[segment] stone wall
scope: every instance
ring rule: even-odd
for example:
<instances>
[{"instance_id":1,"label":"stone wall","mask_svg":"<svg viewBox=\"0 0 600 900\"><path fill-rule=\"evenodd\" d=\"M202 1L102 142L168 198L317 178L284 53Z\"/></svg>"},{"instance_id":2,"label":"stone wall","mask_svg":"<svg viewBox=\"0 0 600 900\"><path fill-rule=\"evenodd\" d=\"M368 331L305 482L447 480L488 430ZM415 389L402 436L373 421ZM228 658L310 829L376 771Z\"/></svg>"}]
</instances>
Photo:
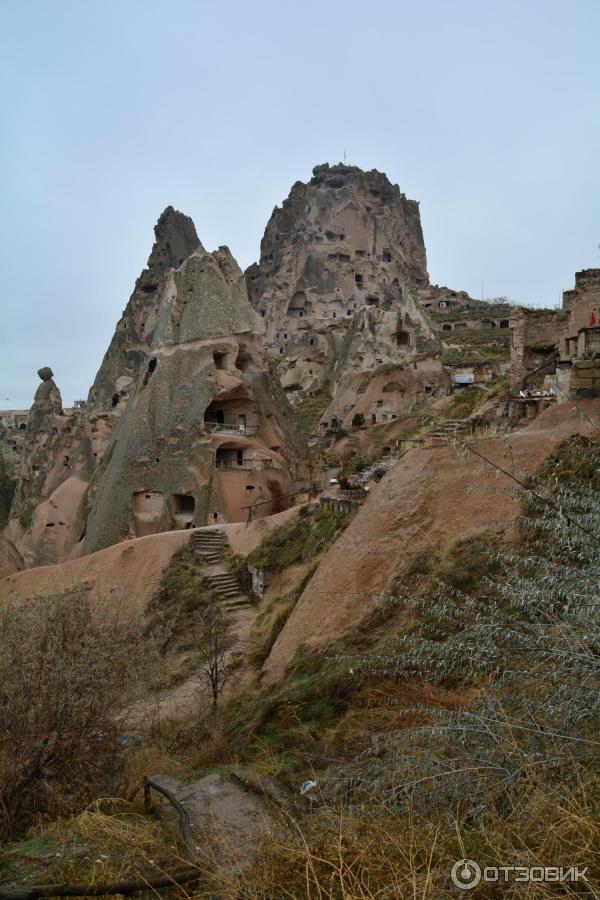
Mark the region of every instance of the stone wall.
<instances>
[{"instance_id":1,"label":"stone wall","mask_svg":"<svg viewBox=\"0 0 600 900\"><path fill-rule=\"evenodd\" d=\"M571 399L579 398L596 397L600 396L600 359L593 360L578 360L574 361L570 374L569 390Z\"/></svg>"},{"instance_id":2,"label":"stone wall","mask_svg":"<svg viewBox=\"0 0 600 900\"><path fill-rule=\"evenodd\" d=\"M566 323L567 314L559 310L537 309L527 309L517 306L510 317L511 386L514 390L522 388L526 379L539 371L540 383L549 371L558 354L558 344L559 336ZM548 366L546 370L541 367Z\"/></svg>"},{"instance_id":3,"label":"stone wall","mask_svg":"<svg viewBox=\"0 0 600 900\"><path fill-rule=\"evenodd\" d=\"M559 337L559 349L561 359L568 359L576 355L578 348L578 335L580 330L594 324L598 324L598 320L592 322L589 315L593 312L600 313L600 269L588 269L575 273L575 289L563 292L563 309L568 317Z\"/></svg>"},{"instance_id":4,"label":"stone wall","mask_svg":"<svg viewBox=\"0 0 600 900\"><path fill-rule=\"evenodd\" d=\"M592 355L590 348L594 338L586 339L581 333L600 322L600 269L588 269L575 273L575 289L564 292L562 310L515 308L510 320L511 338L511 386L515 389L521 387L525 378L546 363L551 364L555 359L567 363L580 357ZM549 366L540 375L549 375Z\"/></svg>"}]
</instances>

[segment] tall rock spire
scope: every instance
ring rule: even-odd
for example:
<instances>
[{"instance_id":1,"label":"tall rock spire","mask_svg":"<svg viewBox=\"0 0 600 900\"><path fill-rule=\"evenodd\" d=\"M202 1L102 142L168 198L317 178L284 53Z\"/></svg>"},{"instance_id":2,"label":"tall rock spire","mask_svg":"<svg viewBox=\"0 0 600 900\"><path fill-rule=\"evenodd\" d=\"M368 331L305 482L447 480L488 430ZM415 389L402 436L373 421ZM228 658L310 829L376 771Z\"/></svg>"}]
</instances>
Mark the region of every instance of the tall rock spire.
<instances>
[{"instance_id":1,"label":"tall rock spire","mask_svg":"<svg viewBox=\"0 0 600 900\"><path fill-rule=\"evenodd\" d=\"M249 496L266 501L257 511L264 514L296 485L294 475L305 452L304 438L296 429L284 392L271 376L263 345L264 322L249 302L243 274L226 246L208 254L199 243L181 262L181 255L191 249L190 230L168 209L159 221L147 271L140 277L112 344L129 368L111 369L106 360L94 387L96 402L121 413L98 479L86 529L85 546L87 553L108 546L128 536L138 536L190 525L243 520Z\"/></svg>"},{"instance_id":2,"label":"tall rock spire","mask_svg":"<svg viewBox=\"0 0 600 900\"><path fill-rule=\"evenodd\" d=\"M273 211L262 240L260 262L249 267L245 273L251 301L266 323L266 350L276 362L280 380L294 406L316 394L333 395L346 366L369 371L382 364L404 364L417 353L438 343L427 317L415 305L416 290L430 283L418 203L408 198L382 173L340 164L334 166L316 165L309 183L295 182L287 199Z\"/></svg>"},{"instance_id":3,"label":"tall rock spire","mask_svg":"<svg viewBox=\"0 0 600 900\"><path fill-rule=\"evenodd\" d=\"M160 216L154 229L155 235L155 241L148 260L148 269L156 272L171 268L176 268L198 248L203 249L199 239L192 219L168 205Z\"/></svg>"},{"instance_id":4,"label":"tall rock spire","mask_svg":"<svg viewBox=\"0 0 600 900\"><path fill-rule=\"evenodd\" d=\"M155 239L146 267L137 279L135 288L117 325L115 333L88 396L88 407L97 411L109 408L126 401L131 387L136 381L145 357L145 351L150 347L162 297L171 271L177 268L194 252L203 248L191 218L168 206L160 216L154 229Z\"/></svg>"}]
</instances>

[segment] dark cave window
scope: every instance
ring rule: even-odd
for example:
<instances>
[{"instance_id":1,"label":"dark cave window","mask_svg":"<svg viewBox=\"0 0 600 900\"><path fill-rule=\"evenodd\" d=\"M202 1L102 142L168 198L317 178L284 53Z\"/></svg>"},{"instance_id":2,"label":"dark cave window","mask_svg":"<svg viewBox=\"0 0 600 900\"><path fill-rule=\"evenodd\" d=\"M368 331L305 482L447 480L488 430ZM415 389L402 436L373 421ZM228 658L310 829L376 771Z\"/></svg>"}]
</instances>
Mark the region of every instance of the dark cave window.
<instances>
[{"instance_id":1,"label":"dark cave window","mask_svg":"<svg viewBox=\"0 0 600 900\"><path fill-rule=\"evenodd\" d=\"M147 371L144 377L143 384L146 385L154 372L157 366L157 358L152 358L149 362Z\"/></svg>"}]
</instances>

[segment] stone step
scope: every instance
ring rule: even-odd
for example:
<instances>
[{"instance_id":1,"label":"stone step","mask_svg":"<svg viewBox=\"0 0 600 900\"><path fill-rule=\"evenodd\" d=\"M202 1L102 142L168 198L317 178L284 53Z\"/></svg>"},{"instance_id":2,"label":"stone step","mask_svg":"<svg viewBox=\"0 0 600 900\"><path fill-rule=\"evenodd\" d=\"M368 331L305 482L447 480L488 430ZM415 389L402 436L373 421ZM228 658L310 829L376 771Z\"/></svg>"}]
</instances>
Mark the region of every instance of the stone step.
<instances>
[{"instance_id":1,"label":"stone step","mask_svg":"<svg viewBox=\"0 0 600 900\"><path fill-rule=\"evenodd\" d=\"M242 595L241 594L239 600L232 600L224 602L224 608L228 611L233 611L244 608L250 607L252 604L247 598Z\"/></svg>"},{"instance_id":2,"label":"stone step","mask_svg":"<svg viewBox=\"0 0 600 900\"><path fill-rule=\"evenodd\" d=\"M192 540L206 540L223 541L225 540L225 536L224 532L220 531L195 531L192 536Z\"/></svg>"},{"instance_id":3,"label":"stone step","mask_svg":"<svg viewBox=\"0 0 600 900\"><path fill-rule=\"evenodd\" d=\"M211 588L219 591L230 590L234 590L239 591L239 586L235 580L219 581L215 581L209 578L208 580Z\"/></svg>"},{"instance_id":4,"label":"stone step","mask_svg":"<svg viewBox=\"0 0 600 900\"><path fill-rule=\"evenodd\" d=\"M216 593L223 594L232 592L237 593L240 591L239 586L232 584L214 584L213 582L210 586Z\"/></svg>"}]
</instances>

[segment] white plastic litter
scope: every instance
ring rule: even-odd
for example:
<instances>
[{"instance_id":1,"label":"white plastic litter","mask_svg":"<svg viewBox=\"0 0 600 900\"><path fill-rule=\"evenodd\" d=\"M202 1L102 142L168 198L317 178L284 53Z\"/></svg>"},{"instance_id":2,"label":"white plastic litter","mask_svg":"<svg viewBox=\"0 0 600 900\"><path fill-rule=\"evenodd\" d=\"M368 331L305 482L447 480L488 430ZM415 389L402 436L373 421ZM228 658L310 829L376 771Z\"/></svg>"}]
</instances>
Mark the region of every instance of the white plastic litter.
<instances>
[{"instance_id":1,"label":"white plastic litter","mask_svg":"<svg viewBox=\"0 0 600 900\"><path fill-rule=\"evenodd\" d=\"M300 789L300 794L305 795L312 790L317 787L317 782L314 780L306 780L302 785Z\"/></svg>"}]
</instances>

